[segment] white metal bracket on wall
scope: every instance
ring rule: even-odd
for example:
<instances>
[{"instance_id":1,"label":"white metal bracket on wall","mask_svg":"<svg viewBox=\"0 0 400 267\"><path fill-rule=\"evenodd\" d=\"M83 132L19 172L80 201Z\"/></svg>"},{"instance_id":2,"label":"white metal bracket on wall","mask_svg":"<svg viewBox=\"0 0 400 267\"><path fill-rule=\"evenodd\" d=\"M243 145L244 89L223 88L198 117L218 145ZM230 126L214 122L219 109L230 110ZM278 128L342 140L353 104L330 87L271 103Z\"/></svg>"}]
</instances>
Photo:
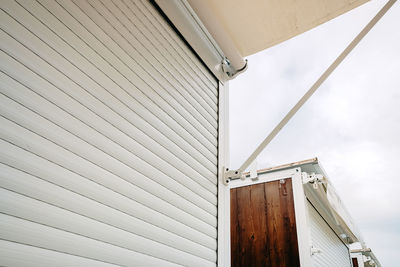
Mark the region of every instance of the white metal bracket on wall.
<instances>
[{"instance_id":1,"label":"white metal bracket on wall","mask_svg":"<svg viewBox=\"0 0 400 267\"><path fill-rule=\"evenodd\" d=\"M231 180L235 180L240 179L244 180L245 178L245 177L242 172L240 172L237 170L229 170L229 168L226 168L224 174L224 184L227 185L229 184Z\"/></svg>"},{"instance_id":2,"label":"white metal bracket on wall","mask_svg":"<svg viewBox=\"0 0 400 267\"><path fill-rule=\"evenodd\" d=\"M322 250L319 248L312 246L310 248L310 255L312 256L316 254L322 253Z\"/></svg>"}]
</instances>

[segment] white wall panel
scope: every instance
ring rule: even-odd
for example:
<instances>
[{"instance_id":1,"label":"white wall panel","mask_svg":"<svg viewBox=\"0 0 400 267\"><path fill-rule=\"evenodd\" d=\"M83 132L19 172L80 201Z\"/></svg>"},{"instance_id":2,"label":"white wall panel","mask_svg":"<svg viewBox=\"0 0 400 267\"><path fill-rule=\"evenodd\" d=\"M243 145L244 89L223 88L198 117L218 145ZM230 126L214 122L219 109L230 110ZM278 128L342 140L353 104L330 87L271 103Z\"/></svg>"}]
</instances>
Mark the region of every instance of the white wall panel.
<instances>
[{"instance_id":1,"label":"white wall panel","mask_svg":"<svg viewBox=\"0 0 400 267\"><path fill-rule=\"evenodd\" d=\"M192 78L200 81L206 86L200 86L213 100L216 104L218 101L218 95L213 88L214 88L214 80L210 74L209 76L209 71L203 67L201 65L199 61L195 59L195 55L189 52L179 38L173 31L172 28L167 26L162 20L161 16L156 16L152 10L151 6L148 1L144 0L137 1L123 0L132 10L138 9L151 19L148 21L152 24L158 29L162 36L168 40L172 46L178 53L178 54L187 64L188 70L191 70L191 73L195 73L198 75L193 75Z\"/></svg>"},{"instance_id":2,"label":"white wall panel","mask_svg":"<svg viewBox=\"0 0 400 267\"><path fill-rule=\"evenodd\" d=\"M216 266L217 223L218 83L153 6L149 2L136 0L39 1L0 1L0 132L0 265L17 266L31 265L88 266Z\"/></svg>"},{"instance_id":3,"label":"white wall panel","mask_svg":"<svg viewBox=\"0 0 400 267\"><path fill-rule=\"evenodd\" d=\"M190 66L196 64L192 62L188 64L180 54L176 57L176 52L177 47L168 35L163 35L164 31L159 31L156 25L155 19L150 20L150 23L146 23L146 14L147 14L145 5L139 1L123 1L121 2L115 2L116 5L138 28L142 32L150 31L152 34L144 36L150 45L155 45L166 59L166 64L171 70L174 76L178 77L181 84L187 88L192 88L190 91L191 95L202 104L206 103L208 106L205 107L212 116L212 110L216 111L215 107L212 103L216 104L218 100L215 96L211 97L205 92L199 75L193 74L202 70L196 68L196 66Z\"/></svg>"},{"instance_id":4,"label":"white wall panel","mask_svg":"<svg viewBox=\"0 0 400 267\"><path fill-rule=\"evenodd\" d=\"M8 241L0 240L0 258L2 259L2 263L6 266L15 266L20 267L30 266L34 267L53 266L67 267L74 266L82 266L105 267L114 267L119 265L115 265L76 256L64 253L57 252L40 248Z\"/></svg>"},{"instance_id":5,"label":"white wall panel","mask_svg":"<svg viewBox=\"0 0 400 267\"><path fill-rule=\"evenodd\" d=\"M336 234L329 226L328 224L317 211L310 202L307 202L309 218L310 230L312 243L313 247L321 250L321 252L317 253L312 256L313 266L318 267L351 267L351 261L349 252L349 248L344 244Z\"/></svg>"},{"instance_id":6,"label":"white wall panel","mask_svg":"<svg viewBox=\"0 0 400 267\"><path fill-rule=\"evenodd\" d=\"M216 246L215 238L216 234L212 232L210 228L190 217L185 218L185 213L170 204L160 201L152 195L140 189L129 183L119 183L113 176L109 179L95 178L81 176L50 161L33 154L0 139L0 146L2 153L0 153L0 160L11 167L54 184L122 212L176 234L215 250ZM24 184L30 192L42 192L37 190L38 179L35 184ZM4 173L11 177L17 176L15 172L10 174L5 165L1 165ZM13 190L26 194L23 186ZM3 177L2 184L4 184L8 181ZM66 191L59 197L70 193ZM50 197L51 195L43 194L41 196ZM21 158L27 159L24 161L20 161ZM43 186L43 191L48 186ZM9 186L3 185L6 189ZM27 177L22 181L27 181ZM13 181L17 183L18 179ZM49 200L42 200L50 202Z\"/></svg>"},{"instance_id":7,"label":"white wall panel","mask_svg":"<svg viewBox=\"0 0 400 267\"><path fill-rule=\"evenodd\" d=\"M33 25L38 26L41 31L37 31L33 34L12 17L2 13L3 24L1 29L6 29L6 34L10 34L12 38L26 47L29 51L17 51L13 43L10 47L4 42L3 50L17 59L21 59L26 66L55 83L56 81L49 73L53 68L65 75L64 80L77 84L99 98L105 104L113 100L112 95L136 112L142 112L141 105L147 109L140 114L146 121L149 116L154 115L163 121L172 129L171 138L177 133L214 163L217 154L215 146L211 146L198 131L189 131L182 126L182 121L176 120L161 108L172 108L164 101L154 102L161 97L154 91L152 87L145 83L139 78L143 71L137 62L129 61L129 66L138 68L139 73L130 72L132 76L136 77L135 83L129 83L123 76L125 87L114 81L108 76L119 73L101 58L105 55L106 50L100 50L102 56L92 53L96 58L103 68L107 68L105 73L86 58L82 56L91 51L90 49L85 49L79 53L52 32L33 17L29 19L29 13L17 4L11 8L8 3L9 12L16 12L15 16L21 17L26 26L34 30ZM121 59L131 59L130 54L121 49L119 44L107 35L95 24L91 24L96 36L104 36L105 42L112 47L114 53L121 52L116 62L121 62ZM12 33L17 30L21 34L13 37ZM38 57L27 61L27 56ZM117 69L122 68L123 64L119 63ZM188 122L187 127L192 128ZM34 56L28 53L33 52ZM91 22L90 18L85 17ZM44 62L46 66L42 67Z\"/></svg>"},{"instance_id":8,"label":"white wall panel","mask_svg":"<svg viewBox=\"0 0 400 267\"><path fill-rule=\"evenodd\" d=\"M178 266L156 258L119 247L65 231L50 227L12 216L0 214L0 237L1 239L48 249L58 251L91 259L96 259L108 263L113 262L119 265L148 266Z\"/></svg>"}]
</instances>

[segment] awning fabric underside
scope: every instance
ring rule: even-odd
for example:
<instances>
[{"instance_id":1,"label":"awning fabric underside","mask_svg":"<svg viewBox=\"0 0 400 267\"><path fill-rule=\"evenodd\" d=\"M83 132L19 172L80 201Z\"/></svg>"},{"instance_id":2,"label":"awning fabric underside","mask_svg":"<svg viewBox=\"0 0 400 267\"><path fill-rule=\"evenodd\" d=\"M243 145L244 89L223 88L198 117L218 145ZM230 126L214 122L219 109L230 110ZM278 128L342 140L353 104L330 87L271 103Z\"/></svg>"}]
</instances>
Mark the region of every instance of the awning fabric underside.
<instances>
[{"instance_id":1,"label":"awning fabric underside","mask_svg":"<svg viewBox=\"0 0 400 267\"><path fill-rule=\"evenodd\" d=\"M240 54L244 57L258 52L282 42L332 19L368 1L366 0L253 0L249 1L235 0L202 0L202 4L216 17L220 24L230 36Z\"/></svg>"}]
</instances>

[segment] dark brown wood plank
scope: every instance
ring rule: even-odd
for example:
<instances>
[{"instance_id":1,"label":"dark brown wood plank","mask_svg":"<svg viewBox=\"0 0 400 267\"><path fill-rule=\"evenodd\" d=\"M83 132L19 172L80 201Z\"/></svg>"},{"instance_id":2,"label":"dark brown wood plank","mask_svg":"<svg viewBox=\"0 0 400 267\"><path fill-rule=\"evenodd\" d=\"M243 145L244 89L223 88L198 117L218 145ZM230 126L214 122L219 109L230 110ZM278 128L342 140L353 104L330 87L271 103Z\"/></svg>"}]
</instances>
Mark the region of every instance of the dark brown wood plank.
<instances>
[{"instance_id":1,"label":"dark brown wood plank","mask_svg":"<svg viewBox=\"0 0 400 267\"><path fill-rule=\"evenodd\" d=\"M231 266L263 266L292 267L300 266L298 251L292 188L291 179L285 179L283 183L276 181L231 189Z\"/></svg>"},{"instance_id":2,"label":"dark brown wood plank","mask_svg":"<svg viewBox=\"0 0 400 267\"><path fill-rule=\"evenodd\" d=\"M232 189L230 193L230 205L231 209L230 216L230 221L233 222L237 222L233 224L231 222L231 243L237 244L236 245L236 246L231 248L231 262L239 262L240 260L240 250L241 248L239 239L240 229L240 222L238 218L237 195L237 191L236 189Z\"/></svg>"},{"instance_id":3,"label":"dark brown wood plank","mask_svg":"<svg viewBox=\"0 0 400 267\"><path fill-rule=\"evenodd\" d=\"M297 236L295 215L294 206L294 201L292 183L291 179L286 179L284 184L280 183L280 200L282 215L283 224L284 246L285 248L282 252L283 255L281 255L286 261L283 266L299 266L299 257L292 257L292 255L298 255L298 247Z\"/></svg>"},{"instance_id":4,"label":"dark brown wood plank","mask_svg":"<svg viewBox=\"0 0 400 267\"><path fill-rule=\"evenodd\" d=\"M352 261L353 267L359 267L357 258L352 258Z\"/></svg>"}]
</instances>

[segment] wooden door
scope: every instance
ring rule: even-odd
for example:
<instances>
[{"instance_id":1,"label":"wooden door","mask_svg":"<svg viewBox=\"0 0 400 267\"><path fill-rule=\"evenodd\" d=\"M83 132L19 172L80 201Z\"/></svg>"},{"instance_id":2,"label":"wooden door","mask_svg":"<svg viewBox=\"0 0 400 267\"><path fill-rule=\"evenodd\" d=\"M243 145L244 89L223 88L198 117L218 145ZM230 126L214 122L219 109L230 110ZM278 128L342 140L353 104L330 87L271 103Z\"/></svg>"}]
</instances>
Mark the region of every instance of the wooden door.
<instances>
[{"instance_id":1,"label":"wooden door","mask_svg":"<svg viewBox=\"0 0 400 267\"><path fill-rule=\"evenodd\" d=\"M247 266L295 267L300 266L297 238L293 195L291 178L241 187L231 189L230 195L231 197L231 266Z\"/></svg>"}]
</instances>

